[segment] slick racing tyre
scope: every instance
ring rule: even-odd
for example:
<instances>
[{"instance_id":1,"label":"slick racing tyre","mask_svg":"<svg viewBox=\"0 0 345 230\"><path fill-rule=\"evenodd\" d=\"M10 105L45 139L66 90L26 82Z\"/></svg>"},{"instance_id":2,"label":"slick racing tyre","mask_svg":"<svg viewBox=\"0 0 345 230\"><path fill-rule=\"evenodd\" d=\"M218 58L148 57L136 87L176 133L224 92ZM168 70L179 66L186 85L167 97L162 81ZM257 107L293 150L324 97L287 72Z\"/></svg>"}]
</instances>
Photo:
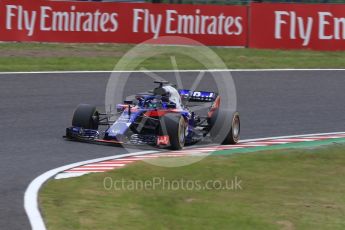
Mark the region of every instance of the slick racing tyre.
<instances>
[{"instance_id":1,"label":"slick racing tyre","mask_svg":"<svg viewBox=\"0 0 345 230\"><path fill-rule=\"evenodd\" d=\"M232 112L227 110L221 109L217 109L212 115L210 119L211 130L210 133L212 140L217 143L226 145L227 144L235 144L239 142L240 136L240 117L238 112Z\"/></svg>"},{"instance_id":2,"label":"slick racing tyre","mask_svg":"<svg viewBox=\"0 0 345 230\"><path fill-rule=\"evenodd\" d=\"M163 117L162 122L162 129L163 135L169 135L170 149L175 150L179 150L183 148L185 144L185 139L186 129L187 125L185 120L182 115L178 114L167 114Z\"/></svg>"},{"instance_id":3,"label":"slick racing tyre","mask_svg":"<svg viewBox=\"0 0 345 230\"><path fill-rule=\"evenodd\" d=\"M96 107L88 104L81 104L79 105L78 105L73 115L72 124L72 126L76 127L80 127L86 129L91 129L96 130L98 129L99 119L99 114L97 110L96 111Z\"/></svg>"}]
</instances>

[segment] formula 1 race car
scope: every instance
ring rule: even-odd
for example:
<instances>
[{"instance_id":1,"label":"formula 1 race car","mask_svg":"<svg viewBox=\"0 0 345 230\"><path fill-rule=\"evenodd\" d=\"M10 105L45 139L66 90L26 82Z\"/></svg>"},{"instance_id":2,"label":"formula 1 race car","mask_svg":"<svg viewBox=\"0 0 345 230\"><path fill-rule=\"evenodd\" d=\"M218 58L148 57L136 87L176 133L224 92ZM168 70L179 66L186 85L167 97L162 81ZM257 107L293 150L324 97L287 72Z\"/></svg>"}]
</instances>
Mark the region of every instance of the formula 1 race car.
<instances>
[{"instance_id":1,"label":"formula 1 race car","mask_svg":"<svg viewBox=\"0 0 345 230\"><path fill-rule=\"evenodd\" d=\"M191 145L206 139L223 144L235 144L239 141L240 129L240 118L238 112L227 109L221 107L221 97L214 92L183 90L178 90L166 81L154 81L159 85L150 92L137 94L134 100L126 101L122 104L116 105L116 111L110 114L98 112L95 106L84 104L79 104L74 113L72 121L72 127L67 128L65 138L73 140L91 142L97 142L115 144L124 144L147 145L172 149L173 150L180 150L186 145ZM208 111L205 116L201 116L192 111L191 107L186 105L191 102L198 103L209 103ZM102 132L101 126L105 127Z\"/></svg>"}]
</instances>

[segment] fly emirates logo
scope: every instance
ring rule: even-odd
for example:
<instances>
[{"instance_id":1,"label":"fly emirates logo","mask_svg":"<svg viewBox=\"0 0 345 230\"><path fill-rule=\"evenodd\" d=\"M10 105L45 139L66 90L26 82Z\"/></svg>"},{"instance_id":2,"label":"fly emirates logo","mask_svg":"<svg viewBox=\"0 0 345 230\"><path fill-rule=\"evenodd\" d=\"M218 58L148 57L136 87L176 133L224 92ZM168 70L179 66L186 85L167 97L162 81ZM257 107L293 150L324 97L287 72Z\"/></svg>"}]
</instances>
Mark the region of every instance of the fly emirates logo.
<instances>
[{"instance_id":1,"label":"fly emirates logo","mask_svg":"<svg viewBox=\"0 0 345 230\"><path fill-rule=\"evenodd\" d=\"M6 29L9 30L15 29L21 31L26 31L28 36L32 36L37 28L36 23L39 23L39 30L44 31L61 31L66 32L73 31L96 32L100 31L103 32L113 32L117 31L118 27L117 13L107 13L96 10L93 12L83 12L77 11L75 6L71 6L69 11L54 11L52 7L48 6L41 6L39 12L34 10L26 10L23 6L11 5L6 5Z\"/></svg>"},{"instance_id":2,"label":"fly emirates logo","mask_svg":"<svg viewBox=\"0 0 345 230\"><path fill-rule=\"evenodd\" d=\"M275 11L275 28L274 35L275 39L302 39L302 46L308 46L313 33L315 33L313 29L317 30L316 32L318 40L345 40L345 17L336 17L330 12L317 12L317 15L313 17L304 17L300 16L294 11Z\"/></svg>"},{"instance_id":3,"label":"fly emirates logo","mask_svg":"<svg viewBox=\"0 0 345 230\"><path fill-rule=\"evenodd\" d=\"M203 14L200 9L196 9L192 14L179 14L177 10L170 9L166 10L164 14L156 14L152 13L147 9L133 9L133 32L137 33L141 32L154 34L154 38L158 38L161 34L178 35L176 34L191 35L189 34L201 35L205 34L210 35L240 35L243 31L243 19L239 16L227 16L222 13L212 16Z\"/></svg>"},{"instance_id":4,"label":"fly emirates logo","mask_svg":"<svg viewBox=\"0 0 345 230\"><path fill-rule=\"evenodd\" d=\"M171 9L163 9L158 11L152 12L148 9L132 8L134 9L123 8L116 12L103 12L98 9L93 9L86 11L73 5L67 7L64 11L55 9L51 6L40 6L35 9L28 9L21 5L10 4L5 6L6 19L5 26L6 30L11 31L18 31L25 32L28 37L34 36L38 32L118 32L120 29L124 31L130 29L132 33L144 34L148 34L155 39L163 35L178 35L180 34L187 35L191 34L196 35L231 35L236 36L241 35L244 30L243 19L241 16L231 16L221 12L216 15L205 15L200 9L190 10L190 14L180 14L177 10Z\"/></svg>"}]
</instances>

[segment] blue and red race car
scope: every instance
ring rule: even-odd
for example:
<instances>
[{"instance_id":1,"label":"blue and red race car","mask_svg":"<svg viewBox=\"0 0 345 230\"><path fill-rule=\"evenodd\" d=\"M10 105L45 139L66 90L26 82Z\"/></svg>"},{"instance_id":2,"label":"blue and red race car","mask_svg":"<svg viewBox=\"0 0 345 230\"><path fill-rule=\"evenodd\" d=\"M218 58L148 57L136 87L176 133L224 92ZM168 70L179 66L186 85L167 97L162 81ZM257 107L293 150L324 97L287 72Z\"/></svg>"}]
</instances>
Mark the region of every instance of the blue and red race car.
<instances>
[{"instance_id":1,"label":"blue and red race car","mask_svg":"<svg viewBox=\"0 0 345 230\"><path fill-rule=\"evenodd\" d=\"M116 112L111 114L101 113L94 106L86 104L80 104L75 110L72 121L72 127L67 128L65 138L73 140L91 142L97 142L115 144L124 144L147 145L178 150L182 149L186 145L190 145L205 140L209 140L223 144L235 144L239 141L240 129L240 120L239 113L222 107L221 97L214 92L183 90L178 90L167 82L161 81L155 81L158 85L152 92L137 94L134 101L126 101L122 104L118 104ZM193 111L192 107L188 106L189 102L200 103L209 103L208 112L203 116L197 114Z\"/></svg>"}]
</instances>

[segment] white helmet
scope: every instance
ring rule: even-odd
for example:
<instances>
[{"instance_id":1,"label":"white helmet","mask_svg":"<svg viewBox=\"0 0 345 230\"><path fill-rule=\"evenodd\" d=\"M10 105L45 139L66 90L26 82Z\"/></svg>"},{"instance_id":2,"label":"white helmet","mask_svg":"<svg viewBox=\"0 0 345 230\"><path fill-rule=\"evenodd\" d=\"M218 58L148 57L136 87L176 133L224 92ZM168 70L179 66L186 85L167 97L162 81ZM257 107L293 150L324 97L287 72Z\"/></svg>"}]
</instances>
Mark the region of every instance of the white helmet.
<instances>
[{"instance_id":1,"label":"white helmet","mask_svg":"<svg viewBox=\"0 0 345 230\"><path fill-rule=\"evenodd\" d=\"M174 103L176 104L176 108L178 109L182 109L182 103L180 95L177 90L173 87L168 85L169 86L163 86L163 87L169 95L169 101Z\"/></svg>"}]
</instances>

